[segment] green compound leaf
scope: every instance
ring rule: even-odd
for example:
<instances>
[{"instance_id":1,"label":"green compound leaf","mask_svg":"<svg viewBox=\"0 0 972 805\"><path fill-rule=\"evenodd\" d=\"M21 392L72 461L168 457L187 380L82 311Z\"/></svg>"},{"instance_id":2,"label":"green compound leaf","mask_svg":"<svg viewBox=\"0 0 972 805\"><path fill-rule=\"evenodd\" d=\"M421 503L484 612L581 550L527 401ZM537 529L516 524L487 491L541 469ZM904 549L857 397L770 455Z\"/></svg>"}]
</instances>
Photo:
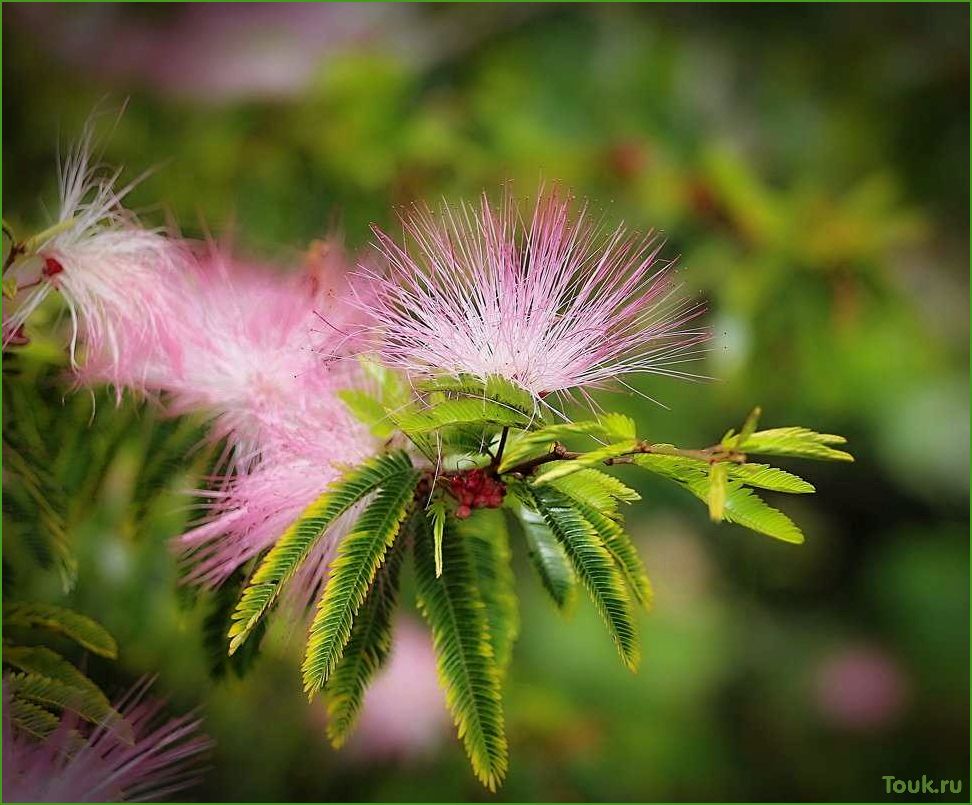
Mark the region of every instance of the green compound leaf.
<instances>
[{"instance_id":1,"label":"green compound leaf","mask_svg":"<svg viewBox=\"0 0 972 805\"><path fill-rule=\"evenodd\" d=\"M539 418L539 409L533 396L529 392L505 378L498 376L490 376L485 381L470 375L461 375L457 377L444 376L425 381L418 386L419 391L432 393L439 392L458 397L466 397L493 401L505 407L514 409L533 419Z\"/></svg>"},{"instance_id":2,"label":"green compound leaf","mask_svg":"<svg viewBox=\"0 0 972 805\"><path fill-rule=\"evenodd\" d=\"M571 476L559 482L554 481L554 486L570 500L577 510L594 529L621 571L630 589L638 603L645 609L650 609L653 599L653 591L644 565L634 545L618 520L596 506L591 504L587 498L573 496L563 483L577 476Z\"/></svg>"},{"instance_id":3,"label":"green compound leaf","mask_svg":"<svg viewBox=\"0 0 972 805\"><path fill-rule=\"evenodd\" d=\"M100 656L112 659L117 658L117 645L113 637L97 622L72 610L50 604L18 602L5 603L3 609L3 622L5 628L10 626L33 627L41 627L64 635L88 650Z\"/></svg>"},{"instance_id":4,"label":"green compound leaf","mask_svg":"<svg viewBox=\"0 0 972 805\"><path fill-rule=\"evenodd\" d=\"M12 673L5 678L5 686L12 699L22 699L44 708L51 708L71 712L94 725L106 727L116 733L127 745L133 745L134 739L130 725L110 706L106 707L103 694L99 691L95 694L87 687L76 687L48 677L33 673Z\"/></svg>"},{"instance_id":5,"label":"green compound leaf","mask_svg":"<svg viewBox=\"0 0 972 805\"><path fill-rule=\"evenodd\" d=\"M537 511L563 547L577 575L583 582L597 610L608 628L624 664L632 671L636 669L640 658L640 654L633 618L632 603L621 571L594 527L587 521L574 502L552 487L537 487L518 483L518 495Z\"/></svg>"},{"instance_id":6,"label":"green compound leaf","mask_svg":"<svg viewBox=\"0 0 972 805\"><path fill-rule=\"evenodd\" d=\"M373 435L380 439L387 439L395 430L395 424L383 405L378 399L367 393L357 389L347 389L338 392L338 396L349 410L354 417L367 426Z\"/></svg>"},{"instance_id":7,"label":"green compound leaf","mask_svg":"<svg viewBox=\"0 0 972 805\"><path fill-rule=\"evenodd\" d=\"M532 481L533 485L538 486L549 483L556 479L565 477L586 467L592 467L600 464L607 459L614 458L634 451L638 446L638 442L632 438L621 442L616 442L583 454L576 459L552 462L547 469L540 472Z\"/></svg>"},{"instance_id":8,"label":"green compound leaf","mask_svg":"<svg viewBox=\"0 0 972 805\"><path fill-rule=\"evenodd\" d=\"M511 660L513 646L519 633L519 613L511 562L512 557L509 545L509 536L505 516L501 510L480 509L467 519L455 522L456 533L468 546L478 589L485 605L491 640L496 664L502 678L505 674Z\"/></svg>"},{"instance_id":9,"label":"green compound leaf","mask_svg":"<svg viewBox=\"0 0 972 805\"><path fill-rule=\"evenodd\" d=\"M405 551L399 540L389 550L384 563L378 571L367 597L357 613L347 646L325 688L328 714L328 737L335 748L342 746L353 730L367 687L390 653L392 642L392 617L397 604L400 571Z\"/></svg>"},{"instance_id":10,"label":"green compound leaf","mask_svg":"<svg viewBox=\"0 0 972 805\"><path fill-rule=\"evenodd\" d=\"M311 696L323 687L334 670L350 638L355 615L362 604L388 549L392 546L413 500L420 474L411 468L386 479L350 532L340 543L311 627L302 668L305 692Z\"/></svg>"},{"instance_id":11,"label":"green compound leaf","mask_svg":"<svg viewBox=\"0 0 972 805\"><path fill-rule=\"evenodd\" d=\"M817 433L804 427L787 427L754 432L735 449L747 453L827 460L853 461L853 457L847 452L835 449L832 445L846 444L846 439L836 435Z\"/></svg>"},{"instance_id":12,"label":"green compound leaf","mask_svg":"<svg viewBox=\"0 0 972 805\"><path fill-rule=\"evenodd\" d=\"M70 662L56 652L42 646L16 646L3 646L3 662L23 672L47 678L66 686L83 690L93 699L99 702L105 714L114 712L107 698L97 685Z\"/></svg>"},{"instance_id":13,"label":"green compound leaf","mask_svg":"<svg viewBox=\"0 0 972 805\"><path fill-rule=\"evenodd\" d=\"M804 535L792 520L780 511L769 506L751 490L736 482L731 482L727 485L722 519L786 542L800 544L804 542ZM686 488L702 501L709 501L709 484L707 478L686 483Z\"/></svg>"},{"instance_id":14,"label":"green compound leaf","mask_svg":"<svg viewBox=\"0 0 972 805\"><path fill-rule=\"evenodd\" d=\"M422 435L449 426L459 425L490 424L502 427L527 428L531 425L530 416L513 407L485 399L462 398L444 401L425 409L407 411L395 417L397 427L407 434Z\"/></svg>"},{"instance_id":15,"label":"green compound leaf","mask_svg":"<svg viewBox=\"0 0 972 805\"><path fill-rule=\"evenodd\" d=\"M569 560L563 547L546 524L542 516L524 505L517 513L525 534L530 560L539 577L543 587L551 597L557 607L563 612L570 611L575 599L577 580Z\"/></svg>"},{"instance_id":16,"label":"green compound leaf","mask_svg":"<svg viewBox=\"0 0 972 805\"><path fill-rule=\"evenodd\" d=\"M231 639L229 653L233 654L244 642L272 605L285 585L295 574L314 546L336 519L384 483L411 471L411 461L402 450L375 457L333 482L319 498L307 507L298 519L285 531L265 557L241 597L232 618L233 622L228 634Z\"/></svg>"},{"instance_id":17,"label":"green compound leaf","mask_svg":"<svg viewBox=\"0 0 972 805\"><path fill-rule=\"evenodd\" d=\"M629 418L619 414L608 414L599 421L583 421L558 423L528 432L519 433L510 437L499 471L505 472L522 462L549 452L553 444L578 436L586 436L600 440L621 441L635 439L634 422Z\"/></svg>"},{"instance_id":18,"label":"green compound leaf","mask_svg":"<svg viewBox=\"0 0 972 805\"><path fill-rule=\"evenodd\" d=\"M815 488L803 479L789 472L768 465L747 463L742 465L730 464L728 470L728 479L740 481L748 486L774 491L796 494L806 494L815 492Z\"/></svg>"},{"instance_id":19,"label":"green compound leaf","mask_svg":"<svg viewBox=\"0 0 972 805\"><path fill-rule=\"evenodd\" d=\"M414 518L414 555L419 607L431 627L440 681L446 692L447 703L476 775L490 791L495 791L505 775L508 763L508 752L502 709L500 675L494 657L485 605L480 595L469 545L455 532L452 518L447 522L443 541L444 571L441 577L436 578L432 533L424 513L418 511Z\"/></svg>"},{"instance_id":20,"label":"green compound leaf","mask_svg":"<svg viewBox=\"0 0 972 805\"><path fill-rule=\"evenodd\" d=\"M38 705L20 698L13 698L6 704L10 709L10 717L14 726L38 740L45 740L56 730L60 723L60 719L49 711Z\"/></svg>"},{"instance_id":21,"label":"green compound leaf","mask_svg":"<svg viewBox=\"0 0 972 805\"><path fill-rule=\"evenodd\" d=\"M616 478L602 471L590 468L586 468L572 474L553 481L552 485L571 497L580 500L612 517L620 517L619 502L632 503L641 499L641 495Z\"/></svg>"}]
</instances>

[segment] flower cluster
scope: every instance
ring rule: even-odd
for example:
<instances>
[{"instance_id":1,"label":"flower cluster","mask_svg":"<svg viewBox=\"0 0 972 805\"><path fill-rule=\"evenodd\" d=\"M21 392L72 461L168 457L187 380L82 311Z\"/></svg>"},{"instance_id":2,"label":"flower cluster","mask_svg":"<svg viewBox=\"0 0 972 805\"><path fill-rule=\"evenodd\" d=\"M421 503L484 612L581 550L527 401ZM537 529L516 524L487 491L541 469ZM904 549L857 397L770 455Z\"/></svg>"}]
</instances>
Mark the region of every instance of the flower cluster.
<instances>
[{"instance_id":1,"label":"flower cluster","mask_svg":"<svg viewBox=\"0 0 972 805\"><path fill-rule=\"evenodd\" d=\"M369 351L413 379L444 375L506 378L540 400L553 393L600 384L632 371L684 376L678 365L692 358L706 333L689 325L702 308L680 296L671 265L658 259L659 240L606 229L559 191L542 192L532 211L524 211L508 193L497 208L484 197L478 208L411 209L403 217L404 243L376 229L376 248L351 271L352 261L334 241L318 244L296 275L242 262L217 245L201 248L144 227L121 204L132 185L115 191L117 176L91 164L89 133L62 170L60 211L55 225L9 267L18 289L4 325L4 346L23 339L24 321L53 290L62 294L73 321L71 353L84 349L78 380L151 394L170 414L200 413L210 419L212 438L225 446L220 476L205 496L205 519L176 540L192 581L215 586L269 546L344 468L378 452L380 443L348 410L337 393L365 383L352 356ZM505 490L490 474L476 471L453 475L449 485L461 519L476 508L500 506ZM303 590L317 589L335 538L319 541Z\"/></svg>"},{"instance_id":2,"label":"flower cluster","mask_svg":"<svg viewBox=\"0 0 972 805\"><path fill-rule=\"evenodd\" d=\"M505 484L481 469L475 469L450 476L448 483L448 490L459 503L454 514L458 519L464 519L470 516L474 508L499 508L502 504L506 489Z\"/></svg>"}]
</instances>

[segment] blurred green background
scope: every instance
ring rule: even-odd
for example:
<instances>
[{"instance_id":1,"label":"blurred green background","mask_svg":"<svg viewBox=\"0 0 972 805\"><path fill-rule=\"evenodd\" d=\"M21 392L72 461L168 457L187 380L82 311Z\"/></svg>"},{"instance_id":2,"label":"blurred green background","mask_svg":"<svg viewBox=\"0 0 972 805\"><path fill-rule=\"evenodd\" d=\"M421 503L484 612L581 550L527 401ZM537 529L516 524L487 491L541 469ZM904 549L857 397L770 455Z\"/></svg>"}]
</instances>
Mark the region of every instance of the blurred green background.
<instances>
[{"instance_id":1,"label":"blurred green background","mask_svg":"<svg viewBox=\"0 0 972 805\"><path fill-rule=\"evenodd\" d=\"M219 5L52 5L6 5L3 15L3 216L30 230L53 204L56 148L76 136L91 110L127 107L104 146L104 159L133 175L157 165L131 198L147 220L228 239L243 253L294 264L311 241L338 226L355 249L367 243L369 222L391 225L393 206L417 199L470 197L511 177L524 195L542 179L560 180L635 228L664 230L688 292L705 296L716 340L701 370L719 380L695 385L647 378L639 386L671 410L629 396L605 395L604 403L633 414L647 437L692 446L709 445L760 403L766 426L800 424L848 436L856 464L799 466L819 490L814 497L777 501L807 532L807 544L795 548L731 526L711 527L701 506L678 490L630 477L647 498L630 520L657 588L657 609L642 622L645 662L637 677L624 672L586 604L565 623L544 599L520 552L516 559L524 620L506 697L512 761L502 800L868 800L885 798L883 775L969 779L969 70L967 5ZM298 686L299 640L277 627L249 675L214 677L202 633L213 602L182 588L166 541L192 516L180 491L199 484L199 461L180 458L199 437L194 423L160 422L149 406L71 391L64 357L41 320L34 348L4 364L4 432L28 421L64 494L67 547L54 558L32 548L39 513L5 498L4 594L64 602L105 622L120 640L120 661L90 666L111 691L149 670L179 707L201 706L218 747L204 784L187 795L202 800L490 800L473 778L431 683L429 647L414 615L402 624L402 644L353 746L334 753L324 740L322 703L308 706Z\"/></svg>"}]
</instances>

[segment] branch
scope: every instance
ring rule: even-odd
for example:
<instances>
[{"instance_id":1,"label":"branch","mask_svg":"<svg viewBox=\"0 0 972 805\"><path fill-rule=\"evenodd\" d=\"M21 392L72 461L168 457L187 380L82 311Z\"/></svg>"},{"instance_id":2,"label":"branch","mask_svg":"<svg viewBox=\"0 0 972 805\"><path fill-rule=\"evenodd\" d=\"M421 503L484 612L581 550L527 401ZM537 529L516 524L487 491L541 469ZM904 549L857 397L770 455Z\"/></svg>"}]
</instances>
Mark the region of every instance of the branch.
<instances>
[{"instance_id":1,"label":"branch","mask_svg":"<svg viewBox=\"0 0 972 805\"><path fill-rule=\"evenodd\" d=\"M632 456L644 454L672 455L689 458L710 464L721 462L746 463L746 454L728 449L720 444L701 449L682 449L667 447L661 448L646 442L640 442L635 449L611 458L604 459L602 464L609 465L632 463ZM528 475L541 465L555 461L572 460L582 457L586 453L569 451L558 441L547 454L525 461L511 468L506 472Z\"/></svg>"}]
</instances>

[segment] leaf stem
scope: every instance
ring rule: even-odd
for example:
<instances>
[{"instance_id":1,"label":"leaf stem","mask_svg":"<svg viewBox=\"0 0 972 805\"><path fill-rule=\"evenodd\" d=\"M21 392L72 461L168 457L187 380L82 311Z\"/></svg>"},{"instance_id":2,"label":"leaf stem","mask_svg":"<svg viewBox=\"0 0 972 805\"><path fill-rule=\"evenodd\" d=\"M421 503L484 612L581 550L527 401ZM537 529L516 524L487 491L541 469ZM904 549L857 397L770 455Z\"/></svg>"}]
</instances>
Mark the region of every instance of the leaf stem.
<instances>
[{"instance_id":1,"label":"leaf stem","mask_svg":"<svg viewBox=\"0 0 972 805\"><path fill-rule=\"evenodd\" d=\"M665 445L654 445L647 442L640 442L635 449L611 458L604 459L603 464L608 465L632 463L632 457L645 454L670 455L694 459L711 465L719 462L746 463L746 454L727 448L720 444L701 449L680 449ZM555 461L574 460L582 457L586 453L569 451L560 443L556 442L549 453L523 462L510 468L507 472L522 475L528 475L541 465Z\"/></svg>"}]
</instances>

